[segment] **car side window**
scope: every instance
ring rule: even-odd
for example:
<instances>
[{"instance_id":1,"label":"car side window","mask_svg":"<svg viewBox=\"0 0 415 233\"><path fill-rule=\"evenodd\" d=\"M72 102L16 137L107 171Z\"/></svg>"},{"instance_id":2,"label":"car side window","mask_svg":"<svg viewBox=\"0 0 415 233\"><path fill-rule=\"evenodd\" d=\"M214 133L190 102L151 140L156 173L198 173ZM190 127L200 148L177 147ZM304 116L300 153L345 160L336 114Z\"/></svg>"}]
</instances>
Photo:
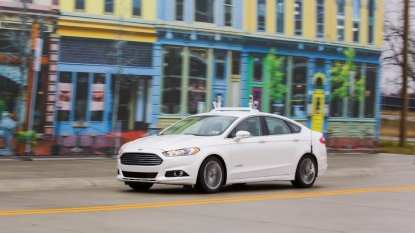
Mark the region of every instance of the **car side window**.
<instances>
[{"instance_id":1,"label":"car side window","mask_svg":"<svg viewBox=\"0 0 415 233\"><path fill-rule=\"evenodd\" d=\"M290 127L286 124L284 120L278 118L272 117L265 117L265 120L267 124L268 130L270 135L275 135L290 134L291 132L291 131Z\"/></svg>"},{"instance_id":2,"label":"car side window","mask_svg":"<svg viewBox=\"0 0 415 233\"><path fill-rule=\"evenodd\" d=\"M290 127L293 133L300 133L301 131L301 127L300 127L297 125L290 122L287 122L287 123Z\"/></svg>"},{"instance_id":3,"label":"car side window","mask_svg":"<svg viewBox=\"0 0 415 233\"><path fill-rule=\"evenodd\" d=\"M264 135L262 129L261 121L259 117L251 117L246 119L245 119L242 121L233 129L228 137L228 138L232 138L236 137L236 133L239 131L248 131L251 135L251 137L258 136L262 136Z\"/></svg>"}]
</instances>

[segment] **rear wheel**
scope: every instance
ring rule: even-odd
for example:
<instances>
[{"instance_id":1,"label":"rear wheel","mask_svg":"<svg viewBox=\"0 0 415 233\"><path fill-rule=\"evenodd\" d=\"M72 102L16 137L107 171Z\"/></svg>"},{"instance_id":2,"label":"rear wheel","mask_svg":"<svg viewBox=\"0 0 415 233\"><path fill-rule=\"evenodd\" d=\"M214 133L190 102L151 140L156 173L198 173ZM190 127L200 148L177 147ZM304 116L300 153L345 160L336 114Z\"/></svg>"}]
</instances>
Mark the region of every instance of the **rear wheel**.
<instances>
[{"instance_id":1,"label":"rear wheel","mask_svg":"<svg viewBox=\"0 0 415 233\"><path fill-rule=\"evenodd\" d=\"M311 187L314 183L316 179L317 175L316 168L316 163L314 159L311 155L304 155L300 160L297 166L296 174L295 176L295 180L291 181L291 182L295 187L300 188L307 188Z\"/></svg>"},{"instance_id":2,"label":"rear wheel","mask_svg":"<svg viewBox=\"0 0 415 233\"><path fill-rule=\"evenodd\" d=\"M127 183L127 185L131 188L136 191L145 191L149 189L153 186L153 183L149 183L135 182L130 182L132 183Z\"/></svg>"},{"instance_id":3,"label":"rear wheel","mask_svg":"<svg viewBox=\"0 0 415 233\"><path fill-rule=\"evenodd\" d=\"M217 158L215 157L208 157L202 164L199 170L198 178L195 187L198 191L205 193L213 193L218 192L222 188L224 176L224 170L222 162Z\"/></svg>"}]
</instances>

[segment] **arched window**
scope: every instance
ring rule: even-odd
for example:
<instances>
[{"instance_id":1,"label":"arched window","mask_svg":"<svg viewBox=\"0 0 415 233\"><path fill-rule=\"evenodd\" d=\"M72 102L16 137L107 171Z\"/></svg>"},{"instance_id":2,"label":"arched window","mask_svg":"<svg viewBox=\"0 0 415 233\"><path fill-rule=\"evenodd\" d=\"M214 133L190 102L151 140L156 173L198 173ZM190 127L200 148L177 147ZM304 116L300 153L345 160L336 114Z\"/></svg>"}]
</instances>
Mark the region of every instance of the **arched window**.
<instances>
[{"instance_id":1,"label":"arched window","mask_svg":"<svg viewBox=\"0 0 415 233\"><path fill-rule=\"evenodd\" d=\"M345 0L337 0L337 40L342 41L343 41L345 36L344 37L345 19Z\"/></svg>"}]
</instances>

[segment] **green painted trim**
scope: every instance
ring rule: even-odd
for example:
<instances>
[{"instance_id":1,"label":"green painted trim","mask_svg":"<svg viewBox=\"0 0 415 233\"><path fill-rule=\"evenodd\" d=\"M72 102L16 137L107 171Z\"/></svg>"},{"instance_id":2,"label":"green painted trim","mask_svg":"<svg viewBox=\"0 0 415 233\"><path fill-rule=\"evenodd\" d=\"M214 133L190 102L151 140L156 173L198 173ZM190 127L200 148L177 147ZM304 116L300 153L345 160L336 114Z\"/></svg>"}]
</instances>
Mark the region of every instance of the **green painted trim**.
<instances>
[{"instance_id":1,"label":"green painted trim","mask_svg":"<svg viewBox=\"0 0 415 233\"><path fill-rule=\"evenodd\" d=\"M360 102L359 111L359 116L360 118L364 118L365 102L365 91L361 94L363 95L363 99L362 101L358 101ZM364 88L366 91L366 65L367 64L363 63L361 69L361 78L364 79Z\"/></svg>"},{"instance_id":2,"label":"green painted trim","mask_svg":"<svg viewBox=\"0 0 415 233\"><path fill-rule=\"evenodd\" d=\"M226 106L231 106L232 102L233 91L232 86L232 61L233 55L231 50L228 50L227 52L226 65L227 70L226 68L227 85L227 89L226 87L227 93Z\"/></svg>"},{"instance_id":3,"label":"green painted trim","mask_svg":"<svg viewBox=\"0 0 415 233\"><path fill-rule=\"evenodd\" d=\"M286 108L287 116L292 116L290 103L292 92L292 85L293 67L293 58L292 56L288 56L286 57L287 61L287 65L286 80L287 89L286 96L286 102L285 104ZM287 110L288 107L288 112Z\"/></svg>"},{"instance_id":4,"label":"green painted trim","mask_svg":"<svg viewBox=\"0 0 415 233\"><path fill-rule=\"evenodd\" d=\"M212 90L213 74L214 58L213 49L209 48L207 54L207 61L208 61L207 65L207 69L206 90L205 100L206 106L206 111L210 111L212 107L210 102L212 99Z\"/></svg>"},{"instance_id":5,"label":"green painted trim","mask_svg":"<svg viewBox=\"0 0 415 233\"><path fill-rule=\"evenodd\" d=\"M263 60L263 78L262 89L263 87L262 96L262 106L261 110L264 112L269 112L270 99L269 92L269 91L266 84L269 82L269 72L267 71L267 67L268 63L266 57L266 55Z\"/></svg>"},{"instance_id":6,"label":"green painted trim","mask_svg":"<svg viewBox=\"0 0 415 233\"><path fill-rule=\"evenodd\" d=\"M189 47L184 47L183 50L182 69L182 85L181 100L181 104L182 106L181 111L182 115L187 115L188 113L188 96L189 76L189 71L190 71L189 67L190 55L189 51Z\"/></svg>"}]
</instances>

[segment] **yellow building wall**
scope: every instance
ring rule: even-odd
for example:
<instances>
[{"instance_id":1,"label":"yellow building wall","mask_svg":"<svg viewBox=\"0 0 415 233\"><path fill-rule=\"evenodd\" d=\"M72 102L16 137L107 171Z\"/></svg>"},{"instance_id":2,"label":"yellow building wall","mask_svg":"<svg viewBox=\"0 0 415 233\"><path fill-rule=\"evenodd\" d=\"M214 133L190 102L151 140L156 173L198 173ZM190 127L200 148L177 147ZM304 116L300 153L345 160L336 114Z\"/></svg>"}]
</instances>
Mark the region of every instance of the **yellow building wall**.
<instances>
[{"instance_id":1,"label":"yellow building wall","mask_svg":"<svg viewBox=\"0 0 415 233\"><path fill-rule=\"evenodd\" d=\"M326 39L331 40L336 40L337 36L337 21L336 17L337 13L337 6L335 1L325 1L325 29Z\"/></svg>"},{"instance_id":2,"label":"yellow building wall","mask_svg":"<svg viewBox=\"0 0 415 233\"><path fill-rule=\"evenodd\" d=\"M345 42L347 42L351 43L353 39L353 35L352 30L353 24L352 19L353 21L353 16L352 12L353 12L352 0L348 0L346 1L345 10Z\"/></svg>"},{"instance_id":3,"label":"yellow building wall","mask_svg":"<svg viewBox=\"0 0 415 233\"><path fill-rule=\"evenodd\" d=\"M107 15L105 14L113 15L118 17L127 18L132 18L132 12L133 0L114 0L114 13L105 13L104 0L85 0L85 8L84 13L96 15ZM156 20L156 6L157 0L142 0L142 18L148 20ZM60 0L60 8L62 12L75 12L75 0Z\"/></svg>"},{"instance_id":4,"label":"yellow building wall","mask_svg":"<svg viewBox=\"0 0 415 233\"><path fill-rule=\"evenodd\" d=\"M284 26L285 34L290 36L294 35L294 0L286 0L285 3L285 19Z\"/></svg>"},{"instance_id":5,"label":"yellow building wall","mask_svg":"<svg viewBox=\"0 0 415 233\"><path fill-rule=\"evenodd\" d=\"M303 33L304 37L310 37L308 38L316 37L316 24L317 10L316 1L303 0L303 5L304 3L303 10Z\"/></svg>"},{"instance_id":6,"label":"yellow building wall","mask_svg":"<svg viewBox=\"0 0 415 233\"><path fill-rule=\"evenodd\" d=\"M368 42L368 15L367 0L362 0L361 3L362 4L361 13L360 36L360 43L363 44L367 44Z\"/></svg>"},{"instance_id":7,"label":"yellow building wall","mask_svg":"<svg viewBox=\"0 0 415 233\"><path fill-rule=\"evenodd\" d=\"M276 31L276 1L274 0L266 0L266 32L274 34Z\"/></svg>"},{"instance_id":8,"label":"yellow building wall","mask_svg":"<svg viewBox=\"0 0 415 233\"><path fill-rule=\"evenodd\" d=\"M252 31L256 31L257 17L257 1L255 0L245 0L244 5L244 29L247 30Z\"/></svg>"},{"instance_id":9,"label":"yellow building wall","mask_svg":"<svg viewBox=\"0 0 415 233\"><path fill-rule=\"evenodd\" d=\"M377 9L376 7L375 18L375 45L377 46L381 46L383 42L383 15L384 9L383 0L377 0L376 3Z\"/></svg>"}]
</instances>

